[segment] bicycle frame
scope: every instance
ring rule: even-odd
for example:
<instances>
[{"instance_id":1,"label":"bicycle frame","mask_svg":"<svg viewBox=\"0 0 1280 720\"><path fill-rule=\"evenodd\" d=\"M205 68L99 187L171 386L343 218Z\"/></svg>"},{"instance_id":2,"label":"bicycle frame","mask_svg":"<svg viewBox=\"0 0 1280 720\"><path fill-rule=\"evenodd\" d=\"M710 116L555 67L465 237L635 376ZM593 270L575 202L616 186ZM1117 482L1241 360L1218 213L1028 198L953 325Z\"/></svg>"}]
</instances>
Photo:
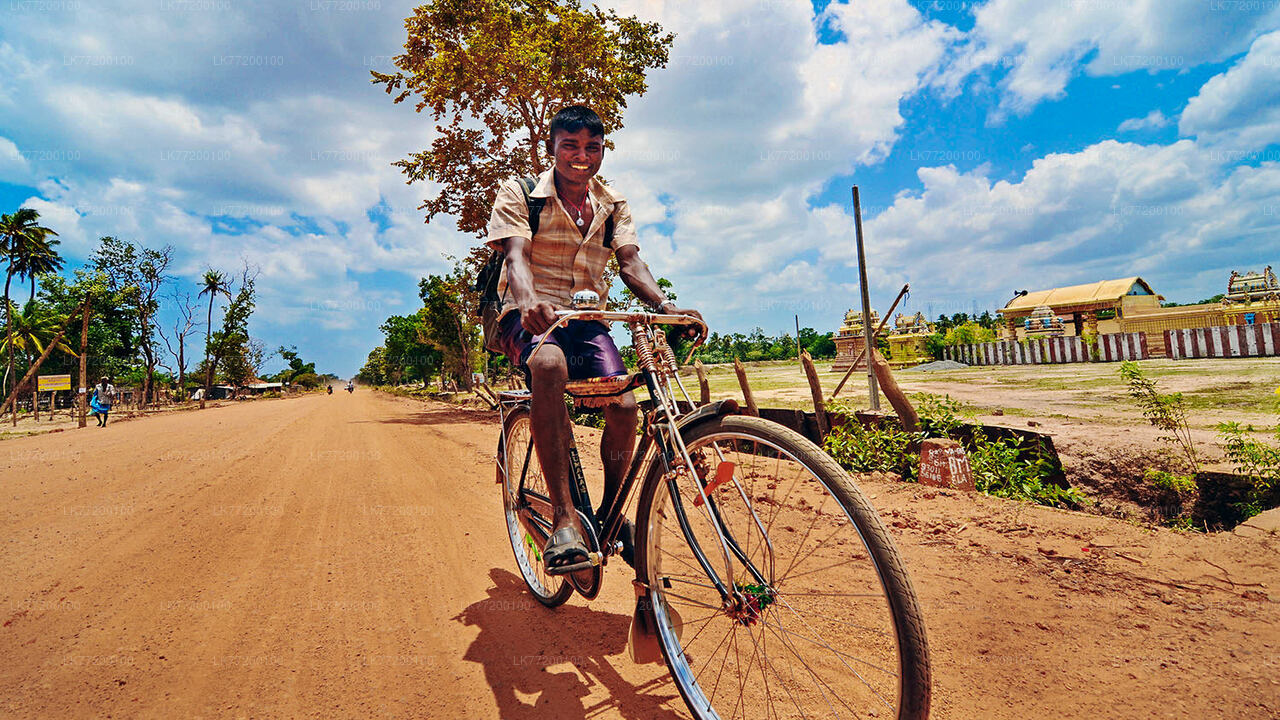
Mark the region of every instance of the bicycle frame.
<instances>
[{"instance_id":1,"label":"bicycle frame","mask_svg":"<svg viewBox=\"0 0 1280 720\"><path fill-rule=\"evenodd\" d=\"M672 378L688 406L697 407L679 378L676 356L657 325L699 325L706 336L706 324L692 316L591 310L557 312L558 320L544 335L529 357L539 351L552 330L572 320L622 321L627 323L643 380L653 406L644 415L643 432L624 479L595 530L601 546L601 562L616 550L616 541L625 520L625 509L651 449L656 451L653 462L660 462L675 516L685 539L702 569L718 591L726 608L746 602L734 580L734 568L730 556L739 561L758 584L768 584L772 571L767 575L755 566L723 524L717 507L707 492L707 482L694 471L694 463L681 435L682 423L699 411L681 412L671 385ZM678 481L691 479L716 535L727 578L721 578L695 537L678 490ZM573 504L596 525L576 448L571 431L570 462L572 476L570 486ZM530 403L531 394L527 391L500 393L499 411L503 427L510 410ZM500 446L503 472L509 478L510 466L504 435ZM518 487L523 487L530 455L522 460ZM752 509L752 516L767 542L768 536ZM740 493L744 492L735 476L732 480Z\"/></svg>"}]
</instances>

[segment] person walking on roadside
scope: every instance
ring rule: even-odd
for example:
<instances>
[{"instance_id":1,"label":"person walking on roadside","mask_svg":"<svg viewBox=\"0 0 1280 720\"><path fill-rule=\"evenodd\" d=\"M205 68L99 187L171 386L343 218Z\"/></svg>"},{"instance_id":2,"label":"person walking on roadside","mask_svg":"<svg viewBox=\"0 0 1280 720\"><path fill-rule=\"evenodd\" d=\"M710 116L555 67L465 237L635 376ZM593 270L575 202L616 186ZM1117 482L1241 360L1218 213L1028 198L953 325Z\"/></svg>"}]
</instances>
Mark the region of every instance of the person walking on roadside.
<instances>
[{"instance_id":1,"label":"person walking on roadside","mask_svg":"<svg viewBox=\"0 0 1280 720\"><path fill-rule=\"evenodd\" d=\"M94 386L93 393L89 404L93 414L98 418L98 427L105 427L116 392L108 377L102 376L99 384Z\"/></svg>"}]
</instances>

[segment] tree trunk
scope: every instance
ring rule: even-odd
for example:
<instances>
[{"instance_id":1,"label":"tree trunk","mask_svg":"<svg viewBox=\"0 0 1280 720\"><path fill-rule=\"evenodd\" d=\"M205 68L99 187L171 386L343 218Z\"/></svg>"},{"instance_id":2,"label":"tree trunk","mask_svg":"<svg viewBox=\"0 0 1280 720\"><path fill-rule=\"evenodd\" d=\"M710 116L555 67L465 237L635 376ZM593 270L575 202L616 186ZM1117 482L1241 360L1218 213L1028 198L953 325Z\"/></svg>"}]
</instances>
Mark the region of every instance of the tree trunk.
<instances>
[{"instance_id":1,"label":"tree trunk","mask_svg":"<svg viewBox=\"0 0 1280 720\"><path fill-rule=\"evenodd\" d=\"M32 380L35 380L32 390L33 408L32 406L33 418L33 422L38 422L38 395L39 391L38 386L38 375ZM31 365L32 358L29 353L27 357L29 366Z\"/></svg>"},{"instance_id":2,"label":"tree trunk","mask_svg":"<svg viewBox=\"0 0 1280 720\"><path fill-rule=\"evenodd\" d=\"M204 409L206 405L206 400L211 388L212 376L212 372L209 366L209 353L212 327L211 323L212 319L212 311L215 294L211 292L206 329L206 380L200 403L200 408Z\"/></svg>"},{"instance_id":3,"label":"tree trunk","mask_svg":"<svg viewBox=\"0 0 1280 720\"><path fill-rule=\"evenodd\" d=\"M184 346L185 336L179 335L178 340L179 348L177 360L178 368L178 386L179 396L182 401L185 401L185 369Z\"/></svg>"},{"instance_id":4,"label":"tree trunk","mask_svg":"<svg viewBox=\"0 0 1280 720\"><path fill-rule=\"evenodd\" d=\"M78 407L79 413L78 426L82 428L87 425L87 350L90 308L90 302L87 296L84 306L81 334L79 366Z\"/></svg>"},{"instance_id":5,"label":"tree trunk","mask_svg":"<svg viewBox=\"0 0 1280 720\"><path fill-rule=\"evenodd\" d=\"M6 330L7 358L7 364L5 376L5 390L9 389L7 385L13 374L13 352L11 310L11 304L9 300L9 294L13 265L11 257L7 275L3 299L5 306ZM12 408L12 425L16 427L17 420L16 401ZM15 391L18 386L14 385Z\"/></svg>"}]
</instances>

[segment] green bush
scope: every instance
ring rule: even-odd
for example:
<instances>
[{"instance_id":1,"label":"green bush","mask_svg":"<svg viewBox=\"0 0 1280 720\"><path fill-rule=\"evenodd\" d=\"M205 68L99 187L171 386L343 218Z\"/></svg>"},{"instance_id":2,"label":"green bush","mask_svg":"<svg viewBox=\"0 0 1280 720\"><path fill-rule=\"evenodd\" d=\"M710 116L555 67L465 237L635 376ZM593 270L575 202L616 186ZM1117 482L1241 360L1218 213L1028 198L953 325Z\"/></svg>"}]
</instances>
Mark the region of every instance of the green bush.
<instances>
[{"instance_id":1,"label":"green bush","mask_svg":"<svg viewBox=\"0 0 1280 720\"><path fill-rule=\"evenodd\" d=\"M1182 496L1188 495L1198 490L1194 475L1181 475L1155 469L1148 469L1143 476L1158 490L1172 493Z\"/></svg>"},{"instance_id":2,"label":"green bush","mask_svg":"<svg viewBox=\"0 0 1280 720\"><path fill-rule=\"evenodd\" d=\"M1157 382L1147 377L1137 362L1123 361L1118 372L1128 385L1128 393L1152 425L1165 433L1159 440L1175 446L1180 450L1187 472L1194 476L1199 470L1198 456L1195 448L1186 414L1185 404L1181 393L1162 394L1157 391Z\"/></svg>"},{"instance_id":3,"label":"green bush","mask_svg":"<svg viewBox=\"0 0 1280 720\"><path fill-rule=\"evenodd\" d=\"M1246 500L1237 507L1247 519L1264 511L1262 501L1280 482L1280 448L1257 440L1246 435L1253 427L1242 427L1238 422L1225 422L1218 425L1222 447L1237 473L1249 479L1251 486ZM1275 438L1280 442L1280 423L1275 431Z\"/></svg>"},{"instance_id":4,"label":"green bush","mask_svg":"<svg viewBox=\"0 0 1280 720\"><path fill-rule=\"evenodd\" d=\"M968 454L977 489L987 494L1004 498L1029 501L1048 506L1071 507L1080 505L1085 498L1074 488L1063 488L1048 481L1053 472L1052 462L1039 449L1026 447L1023 442L1005 438L990 440L980 431L974 433L972 447Z\"/></svg>"},{"instance_id":5,"label":"green bush","mask_svg":"<svg viewBox=\"0 0 1280 720\"><path fill-rule=\"evenodd\" d=\"M832 408L849 418L844 424L833 429L825 441L825 449L842 466L854 472L890 471L909 481L917 480L920 441L930 437L949 438L964 441L966 436L960 403L950 398L920 393L915 399L920 421L920 432L908 433L896 425L865 426L854 418L853 413L842 407ZM1044 505L1069 507L1081 504L1084 498L1079 492L1070 488L1064 489L1049 481L1057 469L1049 456L1021 441L1009 439L990 440L976 427L966 447L978 491L999 497L1035 502Z\"/></svg>"},{"instance_id":6,"label":"green bush","mask_svg":"<svg viewBox=\"0 0 1280 720\"><path fill-rule=\"evenodd\" d=\"M868 472L879 471L896 473L907 481L915 481L919 462L918 452L912 452L922 438L919 433L909 433L893 425L865 426L849 413L847 422L831 430L824 442L825 450L841 465L854 472Z\"/></svg>"}]
</instances>

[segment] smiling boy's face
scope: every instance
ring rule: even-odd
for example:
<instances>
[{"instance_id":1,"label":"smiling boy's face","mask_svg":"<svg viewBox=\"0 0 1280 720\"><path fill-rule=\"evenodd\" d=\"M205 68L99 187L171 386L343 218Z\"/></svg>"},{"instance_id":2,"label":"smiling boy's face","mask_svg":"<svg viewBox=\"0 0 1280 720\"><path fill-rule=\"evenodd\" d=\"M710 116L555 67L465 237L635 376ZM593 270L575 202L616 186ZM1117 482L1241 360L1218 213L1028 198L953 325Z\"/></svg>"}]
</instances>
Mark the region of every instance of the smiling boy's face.
<instances>
[{"instance_id":1,"label":"smiling boy's face","mask_svg":"<svg viewBox=\"0 0 1280 720\"><path fill-rule=\"evenodd\" d=\"M553 139L552 151L554 156L556 173L565 179L575 184L584 184L597 174L601 165L604 153L604 138L599 135L593 135L588 129L584 128L575 132L557 131Z\"/></svg>"}]
</instances>

